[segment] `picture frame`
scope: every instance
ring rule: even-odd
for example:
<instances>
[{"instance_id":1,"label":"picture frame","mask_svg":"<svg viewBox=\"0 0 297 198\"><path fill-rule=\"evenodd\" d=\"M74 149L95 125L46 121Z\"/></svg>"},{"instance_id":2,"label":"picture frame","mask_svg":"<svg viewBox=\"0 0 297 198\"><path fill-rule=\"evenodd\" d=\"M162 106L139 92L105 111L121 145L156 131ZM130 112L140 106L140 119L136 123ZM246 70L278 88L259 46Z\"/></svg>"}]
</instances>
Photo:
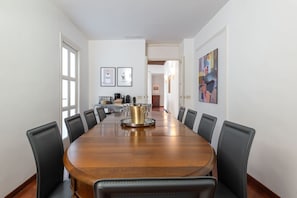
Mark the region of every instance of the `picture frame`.
<instances>
[{"instance_id":1,"label":"picture frame","mask_svg":"<svg viewBox=\"0 0 297 198\"><path fill-rule=\"evenodd\" d=\"M154 84L153 87L152 92L153 96L155 94L160 94L160 88L159 84Z\"/></svg>"},{"instance_id":2,"label":"picture frame","mask_svg":"<svg viewBox=\"0 0 297 198\"><path fill-rule=\"evenodd\" d=\"M132 87L133 79L133 72L132 67L117 67L117 86L122 87Z\"/></svg>"},{"instance_id":3,"label":"picture frame","mask_svg":"<svg viewBox=\"0 0 297 198\"><path fill-rule=\"evenodd\" d=\"M101 67L100 70L100 86L103 87L114 87L116 84L116 68L114 67Z\"/></svg>"},{"instance_id":4,"label":"picture frame","mask_svg":"<svg viewBox=\"0 0 297 198\"><path fill-rule=\"evenodd\" d=\"M219 54L218 48L216 48L203 56L199 58L199 62L198 66L199 70L198 77L199 75L198 82L199 102L218 104L218 52Z\"/></svg>"}]
</instances>

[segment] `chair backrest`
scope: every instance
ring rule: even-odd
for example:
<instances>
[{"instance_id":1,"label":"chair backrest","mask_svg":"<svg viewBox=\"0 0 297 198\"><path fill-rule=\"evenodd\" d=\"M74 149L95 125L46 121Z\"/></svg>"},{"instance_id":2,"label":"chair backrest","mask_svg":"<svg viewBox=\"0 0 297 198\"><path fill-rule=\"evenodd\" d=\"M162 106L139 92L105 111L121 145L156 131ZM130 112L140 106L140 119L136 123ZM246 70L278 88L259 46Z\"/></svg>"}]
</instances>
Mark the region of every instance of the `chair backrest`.
<instances>
[{"instance_id":1,"label":"chair backrest","mask_svg":"<svg viewBox=\"0 0 297 198\"><path fill-rule=\"evenodd\" d=\"M37 198L43 198L48 197L51 193L59 184L63 182L63 170L64 172L63 155L64 151L63 146L62 139L56 122L52 122L33 129L27 130L27 136L31 146L35 160L37 171Z\"/></svg>"},{"instance_id":2,"label":"chair backrest","mask_svg":"<svg viewBox=\"0 0 297 198\"><path fill-rule=\"evenodd\" d=\"M246 190L247 182L247 166L250 149L255 135L255 130L251 128L234 123L228 121L224 121L218 143L217 154L217 164L218 176L219 182L223 183L227 187L238 197L245 198L247 197L247 188Z\"/></svg>"},{"instance_id":3,"label":"chair backrest","mask_svg":"<svg viewBox=\"0 0 297 198\"><path fill-rule=\"evenodd\" d=\"M97 123L95 114L93 109L89 109L89 110L84 111L84 114L88 128L89 129L93 128Z\"/></svg>"},{"instance_id":4,"label":"chair backrest","mask_svg":"<svg viewBox=\"0 0 297 198\"><path fill-rule=\"evenodd\" d=\"M96 108L99 118L100 122L104 120L106 117L106 115L103 107L98 107L100 108Z\"/></svg>"},{"instance_id":5,"label":"chair backrest","mask_svg":"<svg viewBox=\"0 0 297 198\"><path fill-rule=\"evenodd\" d=\"M74 115L64 119L68 132L68 134L70 142L71 143L77 139L79 137L85 132L84 129L83 123L81 118L80 114L76 114Z\"/></svg>"},{"instance_id":6,"label":"chair backrest","mask_svg":"<svg viewBox=\"0 0 297 198\"><path fill-rule=\"evenodd\" d=\"M198 127L198 131L197 131L199 135L200 135L206 140L210 143L211 143L213 132L216 124L217 118L213 116L203 113Z\"/></svg>"},{"instance_id":7,"label":"chair backrest","mask_svg":"<svg viewBox=\"0 0 297 198\"><path fill-rule=\"evenodd\" d=\"M94 185L95 198L104 198L115 197L119 198L123 197L144 198L142 197L149 198L153 197L166 198L205 198L209 198L214 196L214 192L216 184L216 179L213 177L184 177L182 178L145 178L123 179L108 179L98 180Z\"/></svg>"},{"instance_id":8,"label":"chair backrest","mask_svg":"<svg viewBox=\"0 0 297 198\"><path fill-rule=\"evenodd\" d=\"M191 109L187 109L189 110L187 111L184 123L188 128L193 129L193 128L195 121L197 113L197 111Z\"/></svg>"},{"instance_id":9,"label":"chair backrest","mask_svg":"<svg viewBox=\"0 0 297 198\"><path fill-rule=\"evenodd\" d=\"M179 111L177 119L181 122L182 122L185 110L185 109L186 108L181 106L179 109Z\"/></svg>"}]
</instances>

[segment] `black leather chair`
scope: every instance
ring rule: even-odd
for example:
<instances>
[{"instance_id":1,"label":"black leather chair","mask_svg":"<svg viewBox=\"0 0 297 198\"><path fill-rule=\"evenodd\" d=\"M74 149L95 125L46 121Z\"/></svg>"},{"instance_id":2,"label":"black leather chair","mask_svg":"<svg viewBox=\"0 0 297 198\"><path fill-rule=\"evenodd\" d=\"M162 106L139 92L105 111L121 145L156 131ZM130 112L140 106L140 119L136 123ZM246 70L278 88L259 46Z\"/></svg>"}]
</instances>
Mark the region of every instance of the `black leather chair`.
<instances>
[{"instance_id":1,"label":"black leather chair","mask_svg":"<svg viewBox=\"0 0 297 198\"><path fill-rule=\"evenodd\" d=\"M181 106L179 109L179 111L177 119L181 122L182 122L185 110L185 109L186 108Z\"/></svg>"},{"instance_id":2,"label":"black leather chair","mask_svg":"<svg viewBox=\"0 0 297 198\"><path fill-rule=\"evenodd\" d=\"M189 110L187 111L184 123L184 126L185 124L188 128L193 129L195 121L197 115L197 111L191 109L187 109Z\"/></svg>"},{"instance_id":3,"label":"black leather chair","mask_svg":"<svg viewBox=\"0 0 297 198\"><path fill-rule=\"evenodd\" d=\"M84 111L84 114L88 128L89 129L93 128L97 123L95 114L93 109L89 109L89 110Z\"/></svg>"},{"instance_id":4,"label":"black leather chair","mask_svg":"<svg viewBox=\"0 0 297 198\"><path fill-rule=\"evenodd\" d=\"M37 198L42 198L57 197L66 198L71 197L72 193L69 180L63 181L64 171L63 157L64 151L62 140L58 127L56 122L52 122L33 129L27 131L27 136L31 146L34 155L37 172Z\"/></svg>"},{"instance_id":5,"label":"black leather chair","mask_svg":"<svg viewBox=\"0 0 297 198\"><path fill-rule=\"evenodd\" d=\"M119 198L129 197L138 198L149 198L153 197L166 198L210 198L214 196L214 194L216 183L216 179L213 177L184 177L182 178L145 178L123 179L108 179L98 180L94 185L95 198L108 198L114 195Z\"/></svg>"},{"instance_id":6,"label":"black leather chair","mask_svg":"<svg viewBox=\"0 0 297 198\"><path fill-rule=\"evenodd\" d=\"M85 132L82 120L80 114L76 114L74 115L64 119L68 132L68 134L70 142L71 143L77 139L79 137Z\"/></svg>"},{"instance_id":7,"label":"black leather chair","mask_svg":"<svg viewBox=\"0 0 297 198\"><path fill-rule=\"evenodd\" d=\"M96 108L100 122L102 121L106 118L106 114L105 113L104 108L100 107L98 108Z\"/></svg>"},{"instance_id":8,"label":"black leather chair","mask_svg":"<svg viewBox=\"0 0 297 198\"><path fill-rule=\"evenodd\" d=\"M255 130L251 128L227 121L225 121L222 127L221 132L218 143L217 152L217 163L218 179L218 183L215 194L215 198L247 198L247 166L250 149L255 135Z\"/></svg>"},{"instance_id":9,"label":"black leather chair","mask_svg":"<svg viewBox=\"0 0 297 198\"><path fill-rule=\"evenodd\" d=\"M217 118L213 116L203 113L199 124L197 133L210 143L211 143L213 132L216 124Z\"/></svg>"}]
</instances>

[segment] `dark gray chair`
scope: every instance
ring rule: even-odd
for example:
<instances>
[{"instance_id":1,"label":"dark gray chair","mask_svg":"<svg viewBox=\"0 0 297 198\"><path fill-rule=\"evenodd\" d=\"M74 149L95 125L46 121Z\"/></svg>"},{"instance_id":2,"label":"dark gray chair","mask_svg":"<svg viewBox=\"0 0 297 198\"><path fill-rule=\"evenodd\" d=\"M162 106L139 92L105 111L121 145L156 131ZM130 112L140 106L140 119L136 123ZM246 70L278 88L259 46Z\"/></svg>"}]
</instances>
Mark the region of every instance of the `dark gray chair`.
<instances>
[{"instance_id":1,"label":"dark gray chair","mask_svg":"<svg viewBox=\"0 0 297 198\"><path fill-rule=\"evenodd\" d=\"M181 178L145 178L123 179L107 179L99 180L94 184L94 188L95 198L107 198L111 197L124 198L130 197L137 198L150 198L154 197L165 198L213 198L216 184L216 179L213 177L183 177Z\"/></svg>"},{"instance_id":2,"label":"dark gray chair","mask_svg":"<svg viewBox=\"0 0 297 198\"><path fill-rule=\"evenodd\" d=\"M186 114L186 116L184 122L184 126L185 124L188 128L193 129L195 121L197 115L197 111L190 109L189 108Z\"/></svg>"},{"instance_id":3,"label":"dark gray chair","mask_svg":"<svg viewBox=\"0 0 297 198\"><path fill-rule=\"evenodd\" d=\"M74 115L64 119L68 132L68 134L70 142L71 143L77 139L79 137L85 132L82 120L80 114L76 114Z\"/></svg>"},{"instance_id":4,"label":"dark gray chair","mask_svg":"<svg viewBox=\"0 0 297 198\"><path fill-rule=\"evenodd\" d=\"M91 109L84 111L84 114L85 118L88 128L89 129L93 128L97 123L95 114L93 109Z\"/></svg>"},{"instance_id":5,"label":"dark gray chair","mask_svg":"<svg viewBox=\"0 0 297 198\"><path fill-rule=\"evenodd\" d=\"M66 198L71 197L72 193L69 180L63 181L64 171L63 157L64 151L62 140L58 127L56 122L52 122L33 129L28 130L26 134L30 143L34 155L37 172L37 198L43 198L56 197Z\"/></svg>"},{"instance_id":6,"label":"dark gray chair","mask_svg":"<svg viewBox=\"0 0 297 198\"><path fill-rule=\"evenodd\" d=\"M185 110L185 109L186 108L181 106L179 109L179 111L177 119L181 122L182 122Z\"/></svg>"},{"instance_id":7,"label":"dark gray chair","mask_svg":"<svg viewBox=\"0 0 297 198\"><path fill-rule=\"evenodd\" d=\"M106 114L103 107L98 107L100 108L96 108L100 122L104 120L106 118Z\"/></svg>"},{"instance_id":8,"label":"dark gray chair","mask_svg":"<svg viewBox=\"0 0 297 198\"><path fill-rule=\"evenodd\" d=\"M255 130L251 128L227 121L225 121L222 127L221 132L218 143L217 152L217 161L218 179L218 183L215 194L215 198L247 198L247 166L250 149L255 135Z\"/></svg>"},{"instance_id":9,"label":"dark gray chair","mask_svg":"<svg viewBox=\"0 0 297 198\"><path fill-rule=\"evenodd\" d=\"M213 132L216 124L217 118L213 116L203 113L199 124L197 133L210 143L211 143Z\"/></svg>"}]
</instances>

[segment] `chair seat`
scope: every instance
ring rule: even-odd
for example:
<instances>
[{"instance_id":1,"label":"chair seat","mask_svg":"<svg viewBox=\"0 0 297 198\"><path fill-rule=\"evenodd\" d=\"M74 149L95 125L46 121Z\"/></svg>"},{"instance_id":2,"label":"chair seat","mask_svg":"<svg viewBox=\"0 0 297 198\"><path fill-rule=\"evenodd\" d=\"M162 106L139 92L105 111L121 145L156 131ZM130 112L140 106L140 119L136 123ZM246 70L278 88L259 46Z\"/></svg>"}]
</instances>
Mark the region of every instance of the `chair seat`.
<instances>
[{"instance_id":1,"label":"chair seat","mask_svg":"<svg viewBox=\"0 0 297 198\"><path fill-rule=\"evenodd\" d=\"M70 185L70 180L66 180L58 186L57 187L51 194L49 197L50 198L71 198L72 196L72 191Z\"/></svg>"},{"instance_id":2,"label":"chair seat","mask_svg":"<svg viewBox=\"0 0 297 198\"><path fill-rule=\"evenodd\" d=\"M223 183L219 182L218 181L215 191L215 196L213 197L218 198L238 198L233 192L229 190L230 189L226 187Z\"/></svg>"}]
</instances>

